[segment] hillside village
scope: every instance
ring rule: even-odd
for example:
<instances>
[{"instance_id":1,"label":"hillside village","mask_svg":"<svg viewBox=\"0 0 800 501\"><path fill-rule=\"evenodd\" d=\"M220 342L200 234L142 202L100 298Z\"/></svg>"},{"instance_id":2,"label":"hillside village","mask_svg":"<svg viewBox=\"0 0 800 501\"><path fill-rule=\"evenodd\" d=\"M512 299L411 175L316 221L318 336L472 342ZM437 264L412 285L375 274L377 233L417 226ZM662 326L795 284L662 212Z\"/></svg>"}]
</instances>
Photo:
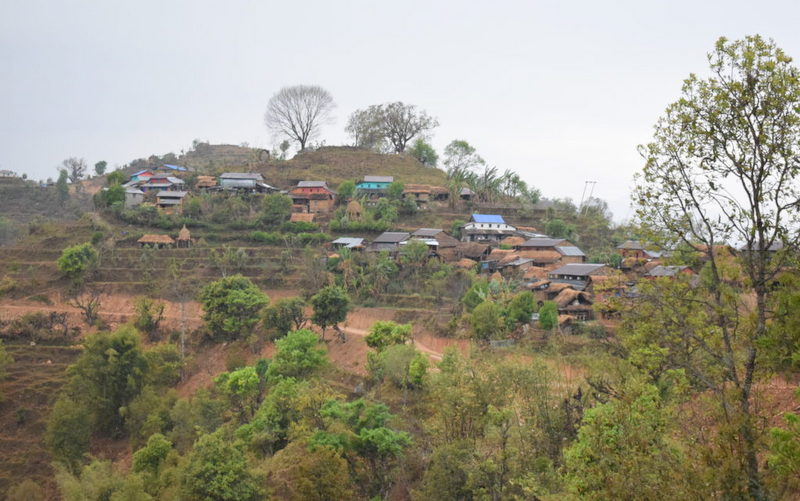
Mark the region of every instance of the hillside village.
<instances>
[{"instance_id":1,"label":"hillside village","mask_svg":"<svg viewBox=\"0 0 800 501\"><path fill-rule=\"evenodd\" d=\"M0 175L0 495L17 500L392 500L791 500L800 494L800 266L799 203L800 73L774 43L757 36L733 42L721 37L709 58L715 77L686 79L683 94L657 123L653 142L639 148L645 160L631 196L636 218L619 223L592 190L578 202L548 196L513 171L488 164L466 140L452 140L439 156L426 137L439 121L413 105L393 101L353 111L345 128L354 144L336 147L313 142L320 130L288 124L285 106L318 106L314 118L331 113L334 98L321 86L284 86L269 100L264 124L288 138L271 150L195 140L189 150L140 158L110 170L99 160L92 175L84 158L65 158L55 179L33 180L4 168Z\"/></svg>"}]
</instances>

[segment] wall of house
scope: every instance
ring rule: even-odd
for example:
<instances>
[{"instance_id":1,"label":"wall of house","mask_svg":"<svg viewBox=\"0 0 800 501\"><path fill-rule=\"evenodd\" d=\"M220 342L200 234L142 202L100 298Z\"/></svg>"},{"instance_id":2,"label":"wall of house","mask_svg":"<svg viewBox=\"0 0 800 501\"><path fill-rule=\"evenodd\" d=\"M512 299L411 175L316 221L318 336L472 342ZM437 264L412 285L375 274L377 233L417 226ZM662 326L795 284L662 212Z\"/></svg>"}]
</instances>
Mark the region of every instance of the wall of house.
<instances>
[{"instance_id":1,"label":"wall of house","mask_svg":"<svg viewBox=\"0 0 800 501\"><path fill-rule=\"evenodd\" d=\"M309 212L315 213L322 212L328 212L332 210L334 201L330 199L325 200L309 200Z\"/></svg>"}]
</instances>

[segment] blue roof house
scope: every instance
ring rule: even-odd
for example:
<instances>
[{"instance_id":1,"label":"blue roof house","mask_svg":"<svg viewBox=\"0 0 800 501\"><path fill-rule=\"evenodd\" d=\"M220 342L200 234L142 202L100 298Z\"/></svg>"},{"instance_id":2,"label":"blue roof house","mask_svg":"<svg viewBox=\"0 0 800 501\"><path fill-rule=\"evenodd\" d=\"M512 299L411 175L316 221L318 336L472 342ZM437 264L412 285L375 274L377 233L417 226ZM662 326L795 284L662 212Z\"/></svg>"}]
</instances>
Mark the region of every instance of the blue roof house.
<instances>
[{"instance_id":1,"label":"blue roof house","mask_svg":"<svg viewBox=\"0 0 800 501\"><path fill-rule=\"evenodd\" d=\"M516 228L506 223L504 219L501 215L478 214L472 214L470 221L463 226L462 233L462 241L469 242L498 242L507 236L514 235L516 231Z\"/></svg>"}]
</instances>

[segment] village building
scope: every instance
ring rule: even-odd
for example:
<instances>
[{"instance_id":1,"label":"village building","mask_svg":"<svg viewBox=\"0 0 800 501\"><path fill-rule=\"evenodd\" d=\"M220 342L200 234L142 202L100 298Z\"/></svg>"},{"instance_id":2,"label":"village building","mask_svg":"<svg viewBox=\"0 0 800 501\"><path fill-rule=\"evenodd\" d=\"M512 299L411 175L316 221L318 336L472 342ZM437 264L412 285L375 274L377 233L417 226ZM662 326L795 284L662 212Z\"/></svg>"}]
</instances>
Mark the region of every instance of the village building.
<instances>
[{"instance_id":1,"label":"village building","mask_svg":"<svg viewBox=\"0 0 800 501\"><path fill-rule=\"evenodd\" d=\"M137 241L141 247L151 247L158 248L171 247L175 245L175 241L171 237L167 235L153 234L145 234Z\"/></svg>"},{"instance_id":2,"label":"village building","mask_svg":"<svg viewBox=\"0 0 800 501\"><path fill-rule=\"evenodd\" d=\"M124 204L125 208L131 208L136 206L142 203L144 199L144 192L136 188L125 188L125 200Z\"/></svg>"},{"instance_id":3,"label":"village building","mask_svg":"<svg viewBox=\"0 0 800 501\"><path fill-rule=\"evenodd\" d=\"M178 248L190 248L192 244L192 240L190 231L188 229L185 224L184 224L178 234L176 241Z\"/></svg>"},{"instance_id":4,"label":"village building","mask_svg":"<svg viewBox=\"0 0 800 501\"><path fill-rule=\"evenodd\" d=\"M585 321L594 319L593 301L590 294L570 288L564 288L553 300L557 307L559 315L568 315L579 321Z\"/></svg>"},{"instance_id":5,"label":"village building","mask_svg":"<svg viewBox=\"0 0 800 501\"><path fill-rule=\"evenodd\" d=\"M378 252L387 251L391 254L396 254L399 250L401 242L407 241L410 237L410 234L406 232L384 232L373 240L368 247L366 251L373 252Z\"/></svg>"},{"instance_id":6,"label":"village building","mask_svg":"<svg viewBox=\"0 0 800 501\"><path fill-rule=\"evenodd\" d=\"M585 253L580 249L576 246L556 246L554 250L561 255L560 261L563 263L583 263L587 260Z\"/></svg>"},{"instance_id":7,"label":"village building","mask_svg":"<svg viewBox=\"0 0 800 501\"><path fill-rule=\"evenodd\" d=\"M276 188L265 183L260 173L247 173L227 172L220 175L220 185L223 190L245 193L249 192L267 193L278 191Z\"/></svg>"},{"instance_id":8,"label":"village building","mask_svg":"<svg viewBox=\"0 0 800 501\"><path fill-rule=\"evenodd\" d=\"M328 187L326 181L302 181L288 193L293 202L293 212L327 213L333 209L335 197L336 193Z\"/></svg>"},{"instance_id":9,"label":"village building","mask_svg":"<svg viewBox=\"0 0 800 501\"><path fill-rule=\"evenodd\" d=\"M415 238L430 239L436 240L438 249L449 248L454 248L458 246L460 242L456 239L443 231L442 229L432 228L420 228L412 233L411 236Z\"/></svg>"},{"instance_id":10,"label":"village building","mask_svg":"<svg viewBox=\"0 0 800 501\"><path fill-rule=\"evenodd\" d=\"M470 221L463 226L462 233L462 241L467 242L483 241L488 242L498 242L510 235L514 234L515 228L505 222L504 218L500 215L476 214L472 214Z\"/></svg>"},{"instance_id":11,"label":"village building","mask_svg":"<svg viewBox=\"0 0 800 501\"><path fill-rule=\"evenodd\" d=\"M648 259L645 248L640 241L634 240L627 240L616 247L617 253L624 258Z\"/></svg>"},{"instance_id":12,"label":"village building","mask_svg":"<svg viewBox=\"0 0 800 501\"><path fill-rule=\"evenodd\" d=\"M389 185L394 182L393 176L365 176L356 186L357 192L361 194L365 194L372 198L379 198L385 196L387 190Z\"/></svg>"},{"instance_id":13,"label":"village building","mask_svg":"<svg viewBox=\"0 0 800 501\"><path fill-rule=\"evenodd\" d=\"M490 253L492 249L488 244L477 242L472 242L468 243L463 243L456 248L455 257L459 260L463 258L467 258L476 261L476 262L484 260Z\"/></svg>"},{"instance_id":14,"label":"village building","mask_svg":"<svg viewBox=\"0 0 800 501\"><path fill-rule=\"evenodd\" d=\"M290 222L302 222L313 223L315 218L315 213L291 213L290 218Z\"/></svg>"},{"instance_id":15,"label":"village building","mask_svg":"<svg viewBox=\"0 0 800 501\"><path fill-rule=\"evenodd\" d=\"M364 238L350 237L341 237L331 242L332 247L336 249L346 248L353 250L364 250Z\"/></svg>"},{"instance_id":16,"label":"village building","mask_svg":"<svg viewBox=\"0 0 800 501\"><path fill-rule=\"evenodd\" d=\"M141 170L132 174L128 182L138 183L139 182L145 182L151 178L154 174L150 169L144 169L146 170Z\"/></svg>"},{"instance_id":17,"label":"village building","mask_svg":"<svg viewBox=\"0 0 800 501\"><path fill-rule=\"evenodd\" d=\"M605 264L585 263L568 263L552 271L548 274L548 278L554 283L564 283L570 285L577 290L585 290L590 284L592 275L607 275L609 271Z\"/></svg>"},{"instance_id":18,"label":"village building","mask_svg":"<svg viewBox=\"0 0 800 501\"><path fill-rule=\"evenodd\" d=\"M679 275L694 275L694 273L689 266L683 266L673 265L675 266L658 265L645 274L644 276L648 278L671 277L675 277Z\"/></svg>"},{"instance_id":19,"label":"village building","mask_svg":"<svg viewBox=\"0 0 800 501\"><path fill-rule=\"evenodd\" d=\"M471 201L473 198L475 194L474 193L471 189L465 187L460 190L459 194L459 198L462 200L467 201Z\"/></svg>"},{"instance_id":20,"label":"village building","mask_svg":"<svg viewBox=\"0 0 800 501\"><path fill-rule=\"evenodd\" d=\"M519 246L520 250L549 251L555 251L556 247L565 246L569 246L574 247L574 244L565 239L560 238L542 237L535 237L527 240Z\"/></svg>"},{"instance_id":21,"label":"village building","mask_svg":"<svg viewBox=\"0 0 800 501\"><path fill-rule=\"evenodd\" d=\"M185 188L185 184L183 180L179 178L167 175L158 174L152 176L143 183L138 185L141 190L145 192L156 190L161 191L183 191Z\"/></svg>"},{"instance_id":22,"label":"village building","mask_svg":"<svg viewBox=\"0 0 800 501\"><path fill-rule=\"evenodd\" d=\"M159 191L156 196L156 206L168 213L181 213L183 202L188 192L184 191Z\"/></svg>"},{"instance_id":23,"label":"village building","mask_svg":"<svg viewBox=\"0 0 800 501\"><path fill-rule=\"evenodd\" d=\"M169 164L163 164L162 166L156 169L156 172L167 173L180 173L187 172L188 169L186 167Z\"/></svg>"}]
</instances>

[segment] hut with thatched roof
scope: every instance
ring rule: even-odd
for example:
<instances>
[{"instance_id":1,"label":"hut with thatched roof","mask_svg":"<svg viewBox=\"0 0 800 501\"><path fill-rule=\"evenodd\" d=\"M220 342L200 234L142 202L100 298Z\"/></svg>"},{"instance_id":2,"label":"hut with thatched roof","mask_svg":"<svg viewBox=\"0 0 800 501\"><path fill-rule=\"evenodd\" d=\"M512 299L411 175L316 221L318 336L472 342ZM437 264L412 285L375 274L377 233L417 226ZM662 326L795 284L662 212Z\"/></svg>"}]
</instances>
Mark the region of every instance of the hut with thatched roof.
<instances>
[{"instance_id":1,"label":"hut with thatched roof","mask_svg":"<svg viewBox=\"0 0 800 501\"><path fill-rule=\"evenodd\" d=\"M564 288L553 300L557 306L559 314L574 316L576 320L591 320L593 317L593 302L589 293L569 288Z\"/></svg>"},{"instance_id":2,"label":"hut with thatched roof","mask_svg":"<svg viewBox=\"0 0 800 501\"><path fill-rule=\"evenodd\" d=\"M145 234L137 241L142 248L147 246L159 248L168 247L175 245L175 241L171 237L167 235L153 234Z\"/></svg>"},{"instance_id":3,"label":"hut with thatched roof","mask_svg":"<svg viewBox=\"0 0 800 501\"><path fill-rule=\"evenodd\" d=\"M176 240L178 248L187 248L191 247L192 241L191 235L188 229L185 223L179 232Z\"/></svg>"},{"instance_id":4,"label":"hut with thatched roof","mask_svg":"<svg viewBox=\"0 0 800 501\"><path fill-rule=\"evenodd\" d=\"M363 208L361 204L356 200L352 200L347 204L346 211L346 216L349 221L360 221L363 213Z\"/></svg>"}]
</instances>

